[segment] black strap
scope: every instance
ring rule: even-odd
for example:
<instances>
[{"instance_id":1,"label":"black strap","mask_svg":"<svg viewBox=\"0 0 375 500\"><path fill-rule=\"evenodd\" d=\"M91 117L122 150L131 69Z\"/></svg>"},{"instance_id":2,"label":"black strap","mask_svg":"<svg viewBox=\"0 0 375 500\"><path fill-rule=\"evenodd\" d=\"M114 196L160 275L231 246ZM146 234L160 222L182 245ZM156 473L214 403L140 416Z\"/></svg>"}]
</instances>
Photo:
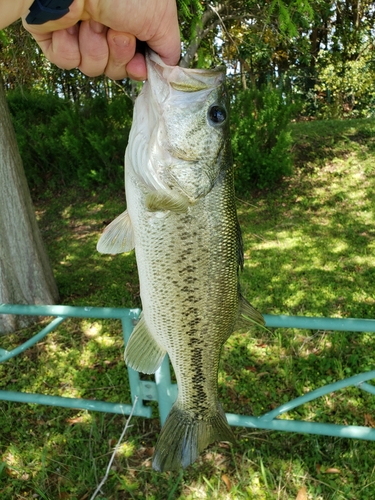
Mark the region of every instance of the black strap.
<instances>
[{"instance_id":1,"label":"black strap","mask_svg":"<svg viewBox=\"0 0 375 500\"><path fill-rule=\"evenodd\" d=\"M65 15L69 12L69 7L73 2L73 0L34 0L34 3L30 6L30 11L26 18L26 22L29 24L43 24L47 22L59 19Z\"/></svg>"}]
</instances>

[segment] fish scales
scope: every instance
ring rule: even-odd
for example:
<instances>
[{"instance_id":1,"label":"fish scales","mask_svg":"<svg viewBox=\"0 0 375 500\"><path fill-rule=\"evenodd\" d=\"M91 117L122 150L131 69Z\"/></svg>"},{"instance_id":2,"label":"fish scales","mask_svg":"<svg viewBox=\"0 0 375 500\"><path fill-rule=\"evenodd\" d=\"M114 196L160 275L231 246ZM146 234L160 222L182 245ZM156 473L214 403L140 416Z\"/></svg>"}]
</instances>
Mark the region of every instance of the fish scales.
<instances>
[{"instance_id":1,"label":"fish scales","mask_svg":"<svg viewBox=\"0 0 375 500\"><path fill-rule=\"evenodd\" d=\"M127 210L106 229L98 244L98 250L107 253L118 253L135 247L142 303L142 316L126 347L125 360L129 366L145 373L154 373L168 352L177 379L178 395L156 444L152 466L158 471L171 470L190 465L209 444L216 440L232 440L233 436L218 398L217 377L222 346L232 332L242 309L257 322L262 323L264 319L242 297L239 290L238 269L242 262L242 241L236 213L233 183L233 170L229 133L228 105L223 72L216 70L190 70L167 66L152 52L147 57L149 79L135 105L133 124L125 159L125 179Z\"/></svg>"}]
</instances>

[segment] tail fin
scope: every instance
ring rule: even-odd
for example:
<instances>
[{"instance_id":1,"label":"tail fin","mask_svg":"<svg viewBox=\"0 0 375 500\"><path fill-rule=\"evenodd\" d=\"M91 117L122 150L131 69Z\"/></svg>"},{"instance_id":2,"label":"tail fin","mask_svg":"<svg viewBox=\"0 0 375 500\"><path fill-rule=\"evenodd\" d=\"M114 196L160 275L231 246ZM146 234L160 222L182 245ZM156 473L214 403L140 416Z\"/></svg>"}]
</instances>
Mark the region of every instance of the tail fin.
<instances>
[{"instance_id":1,"label":"tail fin","mask_svg":"<svg viewBox=\"0 0 375 500\"><path fill-rule=\"evenodd\" d=\"M218 405L218 411L214 416L205 419L188 411L180 409L174 405L171 410L163 427L155 448L152 466L156 470L160 472L179 469L180 467L185 468L190 465L196 460L198 456L207 446L215 441L234 441L234 436L232 431L227 422L225 414L219 402Z\"/></svg>"}]
</instances>

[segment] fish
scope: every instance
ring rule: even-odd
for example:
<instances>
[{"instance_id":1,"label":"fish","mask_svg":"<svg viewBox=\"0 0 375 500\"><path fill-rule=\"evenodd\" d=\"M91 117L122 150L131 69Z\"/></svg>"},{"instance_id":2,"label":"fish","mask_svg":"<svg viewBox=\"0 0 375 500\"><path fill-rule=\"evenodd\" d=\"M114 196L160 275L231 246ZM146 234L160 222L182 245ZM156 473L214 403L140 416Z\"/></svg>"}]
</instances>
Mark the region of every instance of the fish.
<instances>
[{"instance_id":1,"label":"fish","mask_svg":"<svg viewBox=\"0 0 375 500\"><path fill-rule=\"evenodd\" d=\"M177 380L178 396L159 435L155 448L152 465L159 472L185 468L193 463L202 451L215 441L234 441L234 436L218 397L218 371L222 347L244 315L256 324L264 324L263 316L242 296L239 283L239 272L243 265L243 243L236 211L229 125L229 99L225 84L225 69L190 69L166 65L156 53L148 51L146 55L148 78L135 102L132 126L125 155L125 186L127 209L105 229L97 245L98 252L114 254L135 250L140 283L142 314L125 348L125 363L136 371L149 374L158 370L167 352Z\"/></svg>"}]
</instances>

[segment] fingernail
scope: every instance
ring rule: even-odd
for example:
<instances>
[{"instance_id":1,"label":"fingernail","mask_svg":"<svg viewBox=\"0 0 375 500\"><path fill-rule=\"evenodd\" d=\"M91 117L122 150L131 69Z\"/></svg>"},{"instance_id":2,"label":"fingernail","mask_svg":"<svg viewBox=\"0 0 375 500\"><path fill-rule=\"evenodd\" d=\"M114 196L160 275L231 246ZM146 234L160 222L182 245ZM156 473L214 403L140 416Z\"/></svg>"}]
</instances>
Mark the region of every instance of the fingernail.
<instances>
[{"instance_id":1,"label":"fingernail","mask_svg":"<svg viewBox=\"0 0 375 500\"><path fill-rule=\"evenodd\" d=\"M115 44L116 45L120 47L125 47L129 45L130 43L130 37L126 35L120 34L122 35L117 35L113 37L113 41Z\"/></svg>"}]
</instances>

